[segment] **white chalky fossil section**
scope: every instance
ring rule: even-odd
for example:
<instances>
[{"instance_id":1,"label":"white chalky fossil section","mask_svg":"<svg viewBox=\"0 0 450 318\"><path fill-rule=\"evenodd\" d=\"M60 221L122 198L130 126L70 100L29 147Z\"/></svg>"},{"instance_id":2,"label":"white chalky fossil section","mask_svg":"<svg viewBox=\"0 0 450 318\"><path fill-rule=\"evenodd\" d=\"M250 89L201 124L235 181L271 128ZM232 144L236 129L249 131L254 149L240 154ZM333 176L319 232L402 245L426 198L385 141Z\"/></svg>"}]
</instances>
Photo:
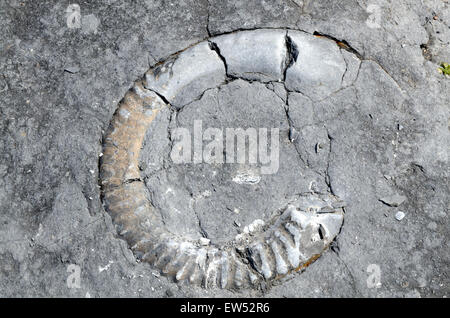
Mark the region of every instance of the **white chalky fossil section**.
<instances>
[{"instance_id":1,"label":"white chalky fossil section","mask_svg":"<svg viewBox=\"0 0 450 318\"><path fill-rule=\"evenodd\" d=\"M295 62L287 69L285 83L288 90L297 91L303 93L314 100L322 100L341 88L342 80L346 70L346 64L339 48L334 41L324 37L314 36L310 34L298 31L288 31L288 35L298 50L298 55Z\"/></svg>"},{"instance_id":2,"label":"white chalky fossil section","mask_svg":"<svg viewBox=\"0 0 450 318\"><path fill-rule=\"evenodd\" d=\"M257 220L244 226L244 231L223 246L213 246L208 239L192 241L169 232L165 226L158 211L153 207L139 170L139 157L145 135L153 121L157 120L170 107L158 95L180 107L192 101L208 89L222 84L225 79L225 69L224 64L211 44L205 41L192 47L149 71L144 82L137 82L120 103L105 137L100 173L103 201L106 209L111 216L119 234L126 240L138 259L147 262L176 281L211 287L234 289L259 286L262 281L269 281L306 267L326 249L340 231L344 216L344 203L331 194L305 194L280 211L274 213L269 220ZM288 66L288 56L281 43L286 43L286 30L261 30L236 33L213 39L220 48L220 54L229 59L228 71L240 77L279 80L282 75L283 65L287 68L285 85L289 89L302 91L319 99L340 88L346 66L339 48L329 40L298 32L287 31L299 54L295 62ZM244 53L233 53L233 46ZM248 59L262 59L249 64ZM246 42L252 42L253 46L245 47ZM346 61L353 57L346 54Z\"/></svg>"},{"instance_id":3,"label":"white chalky fossil section","mask_svg":"<svg viewBox=\"0 0 450 318\"><path fill-rule=\"evenodd\" d=\"M209 39L218 46L220 53L226 61L228 75L242 78L250 80L267 81L282 81L287 51L285 44L286 31L282 30L257 30L253 31L244 31L220 36Z\"/></svg>"}]
</instances>

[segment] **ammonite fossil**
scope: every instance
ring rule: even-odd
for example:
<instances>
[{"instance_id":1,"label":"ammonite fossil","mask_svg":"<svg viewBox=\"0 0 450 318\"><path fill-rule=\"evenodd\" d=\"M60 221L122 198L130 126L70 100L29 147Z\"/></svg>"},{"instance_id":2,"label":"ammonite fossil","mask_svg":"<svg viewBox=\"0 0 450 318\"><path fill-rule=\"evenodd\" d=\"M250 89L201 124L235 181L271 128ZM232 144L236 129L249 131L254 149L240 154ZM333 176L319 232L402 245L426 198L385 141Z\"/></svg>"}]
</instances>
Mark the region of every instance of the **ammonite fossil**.
<instances>
[{"instance_id":1,"label":"ammonite fossil","mask_svg":"<svg viewBox=\"0 0 450 318\"><path fill-rule=\"evenodd\" d=\"M293 196L270 195L270 181L257 189L262 192L261 200L266 208L259 218L242 219L247 223L236 229L237 234L231 237L220 236L221 227L229 226L221 218L217 220L213 232L217 232L218 238L213 240L199 230L197 234L179 229L190 221L183 221L171 227L170 220L186 218L195 209L186 207L186 213L176 210L164 211L164 204L158 204L158 191L168 193L170 189L158 189L157 182L161 176L152 178L157 172L148 173L142 158L142 149L155 156L167 155L165 150L146 142L146 138L167 138L167 136L154 136L151 128L163 119L171 118L181 111L196 111L196 102L209 98L217 104L212 106L205 100L198 116L209 116L220 123L221 117L217 112L224 109L220 99L220 89L228 85L230 94L242 89L259 90L248 100L257 99L264 86L281 87L290 92L301 92L307 99L320 100L339 90L345 84L349 53L329 39L298 31L270 29L236 32L215 37L192 46L150 69L143 80L137 82L120 103L104 139L104 149L101 161L101 182L103 202L119 233L127 242L137 258L149 264L175 280L205 286L235 289L259 286L262 281L269 282L294 271L303 269L320 256L340 232L344 216L344 203L326 188L316 189L312 182L307 190L287 186L278 192L287 191ZM245 186L249 193L242 194L241 203L250 207L256 191L252 192L262 176L235 174L248 166L236 165L228 168L223 178L229 180L214 190L215 196L203 219L215 219L215 211L226 205L226 199L218 205L214 201L227 186ZM243 119L252 122L281 117L285 109L251 105L252 114ZM290 143L296 136L287 118L281 151L296 151ZM311 176L291 168L286 172L293 184ZM179 176L192 167L183 166L173 170ZM214 174L225 166L214 166ZM191 202L195 201L195 195L191 193ZM173 146L169 140L166 150ZM308 171L308 165L304 165L303 171ZM251 216L257 215L259 206ZM209 113L208 107L216 107Z\"/></svg>"}]
</instances>

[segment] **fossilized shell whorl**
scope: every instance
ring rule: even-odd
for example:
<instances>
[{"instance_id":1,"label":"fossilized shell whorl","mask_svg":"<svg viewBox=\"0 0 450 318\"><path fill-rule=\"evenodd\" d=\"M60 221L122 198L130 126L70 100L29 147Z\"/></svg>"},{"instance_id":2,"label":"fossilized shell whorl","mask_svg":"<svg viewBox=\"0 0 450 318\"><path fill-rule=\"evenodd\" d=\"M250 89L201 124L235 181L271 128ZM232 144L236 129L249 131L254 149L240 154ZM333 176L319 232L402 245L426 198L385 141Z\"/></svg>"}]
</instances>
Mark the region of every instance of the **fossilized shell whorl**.
<instances>
[{"instance_id":1,"label":"fossilized shell whorl","mask_svg":"<svg viewBox=\"0 0 450 318\"><path fill-rule=\"evenodd\" d=\"M340 231L344 216L343 203L331 194L306 194L274 215L271 219L247 227L245 231L223 246L204 245L170 233L166 230L159 213L152 206L138 166L140 153L146 132L161 110L166 107L182 107L199 96L206 90L224 83L228 76L265 81L281 81L293 90L302 90L320 98L339 89L345 69L345 62L336 45L330 40L300 32L280 30L259 30L233 33L217 37L193 46L147 72L145 81L136 83L121 102L104 137L104 146L100 172L103 201L107 212L111 215L119 234L126 240L138 259L146 262L177 281L182 281L207 287L233 288L258 287L261 281L269 281L307 266L325 250ZM239 51L232 47L243 47ZM225 68L224 59L229 63Z\"/></svg>"}]
</instances>

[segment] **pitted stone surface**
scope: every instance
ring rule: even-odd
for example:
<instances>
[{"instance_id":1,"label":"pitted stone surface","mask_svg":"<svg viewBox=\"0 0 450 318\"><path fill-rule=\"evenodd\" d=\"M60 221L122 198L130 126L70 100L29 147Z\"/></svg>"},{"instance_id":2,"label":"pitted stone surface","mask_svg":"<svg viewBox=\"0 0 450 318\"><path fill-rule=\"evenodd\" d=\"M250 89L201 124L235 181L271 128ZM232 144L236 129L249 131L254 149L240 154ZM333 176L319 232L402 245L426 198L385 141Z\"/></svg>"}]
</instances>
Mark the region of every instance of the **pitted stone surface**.
<instances>
[{"instance_id":1,"label":"pitted stone surface","mask_svg":"<svg viewBox=\"0 0 450 318\"><path fill-rule=\"evenodd\" d=\"M341 88L342 83L342 79L346 70L346 66L345 61L338 47L335 42L324 37L316 36L303 32L295 31L289 31L288 35L296 48L298 55L292 66L287 69L286 74L286 86L289 90L301 92L314 100L320 100L327 97Z\"/></svg>"},{"instance_id":2,"label":"pitted stone surface","mask_svg":"<svg viewBox=\"0 0 450 318\"><path fill-rule=\"evenodd\" d=\"M221 84L225 81L225 67L221 60L215 51L211 50L209 42L202 42L182 52L175 57L151 69L146 75L146 88L153 90L162 95L175 107L182 107L202 95L207 89L215 87Z\"/></svg>"},{"instance_id":3,"label":"pitted stone surface","mask_svg":"<svg viewBox=\"0 0 450 318\"><path fill-rule=\"evenodd\" d=\"M285 60L287 56L286 41L286 31L282 30L256 30L252 31L247 31L237 32L212 38L209 40L217 45L227 64L227 72L229 76L238 77L250 80L267 81L278 81L282 80L285 66Z\"/></svg>"}]
</instances>

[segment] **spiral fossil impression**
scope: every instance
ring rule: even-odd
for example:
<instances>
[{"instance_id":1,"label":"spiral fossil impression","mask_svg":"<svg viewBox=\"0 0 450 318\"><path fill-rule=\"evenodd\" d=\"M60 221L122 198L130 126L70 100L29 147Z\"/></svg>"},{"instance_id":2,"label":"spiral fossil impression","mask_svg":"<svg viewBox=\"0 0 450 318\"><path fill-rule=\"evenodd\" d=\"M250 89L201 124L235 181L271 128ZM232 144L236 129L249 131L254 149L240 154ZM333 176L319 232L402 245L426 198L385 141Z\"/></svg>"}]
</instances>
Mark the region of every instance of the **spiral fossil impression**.
<instances>
[{"instance_id":1,"label":"spiral fossil impression","mask_svg":"<svg viewBox=\"0 0 450 318\"><path fill-rule=\"evenodd\" d=\"M167 230L160 214L152 205L138 166L140 153L146 132L160 111L168 107L180 108L198 98L207 90L222 85L228 78L241 78L252 81L271 82L282 82L287 90L301 92L313 100L319 100L340 89L346 70L346 64L341 51L333 41L297 31L275 30L256 30L237 32L212 38L189 48L148 71L144 81L137 82L120 103L104 139L104 149L101 161L101 181L103 202L121 236L126 240L138 259L146 262L177 281L184 281L206 287L236 288L257 287L262 280L268 281L306 267L326 249L340 231L344 215L343 202L331 194L307 194L283 208L270 219L249 225L244 232L222 246L200 243L172 233Z\"/></svg>"}]
</instances>

